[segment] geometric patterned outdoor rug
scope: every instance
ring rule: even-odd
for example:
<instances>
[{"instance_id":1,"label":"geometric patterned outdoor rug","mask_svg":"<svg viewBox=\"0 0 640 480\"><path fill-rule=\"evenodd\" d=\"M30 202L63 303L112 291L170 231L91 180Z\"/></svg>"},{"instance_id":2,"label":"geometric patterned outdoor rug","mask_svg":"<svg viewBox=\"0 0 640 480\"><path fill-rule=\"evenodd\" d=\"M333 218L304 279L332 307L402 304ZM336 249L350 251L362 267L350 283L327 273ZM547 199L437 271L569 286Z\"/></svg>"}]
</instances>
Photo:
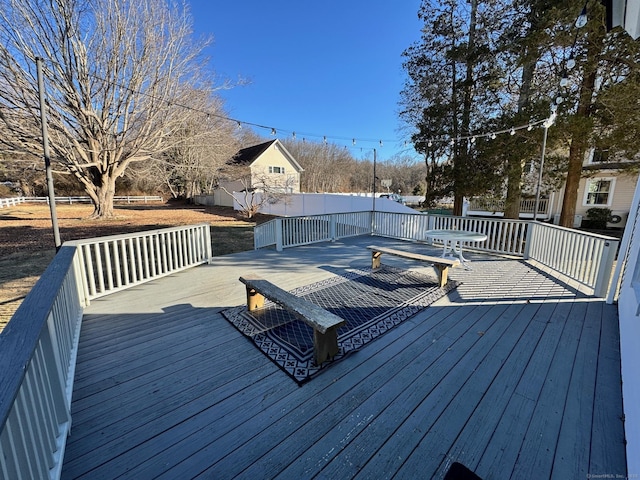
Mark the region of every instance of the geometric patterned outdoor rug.
<instances>
[{"instance_id":1,"label":"geometric patterned outdoor rug","mask_svg":"<svg viewBox=\"0 0 640 480\"><path fill-rule=\"evenodd\" d=\"M419 312L458 286L459 282L449 281L444 288L440 288L435 278L416 272L383 265L379 270L351 270L319 282L292 290L292 294L303 298L346 320L346 324L338 329L339 352L332 360L325 362L319 367L313 363L313 329L276 304L266 299L263 308L248 312L245 304L222 312L226 319L248 338L269 358L301 385L329 367Z\"/></svg>"}]
</instances>

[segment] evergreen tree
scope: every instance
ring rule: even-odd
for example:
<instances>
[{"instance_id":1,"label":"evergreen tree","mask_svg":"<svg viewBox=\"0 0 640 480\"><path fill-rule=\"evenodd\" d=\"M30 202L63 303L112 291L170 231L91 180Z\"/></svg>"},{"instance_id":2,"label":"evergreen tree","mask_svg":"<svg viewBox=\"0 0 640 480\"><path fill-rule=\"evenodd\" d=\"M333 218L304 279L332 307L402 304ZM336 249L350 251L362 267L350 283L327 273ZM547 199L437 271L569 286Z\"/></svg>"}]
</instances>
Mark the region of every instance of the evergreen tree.
<instances>
[{"instance_id":1,"label":"evergreen tree","mask_svg":"<svg viewBox=\"0 0 640 480\"><path fill-rule=\"evenodd\" d=\"M472 0L467 4L449 0L439 2L423 1L418 15L424 22L421 41L406 49L404 67L409 76L401 95L401 118L416 129L412 139L416 150L424 154L429 172L448 177L448 181L435 187L434 182L435 177L427 178L427 185L433 185L439 193L446 191L454 196L454 214L461 214L463 197L473 195L486 189L488 179L479 177L478 172L482 166L470 141L472 132L478 130L485 119L493 117L499 104L496 100L495 82L499 77L500 66L493 60L494 54L491 46L495 39L495 32L501 28L493 11L494 1L484 2ZM447 169L435 169L434 165L446 159L450 161Z\"/></svg>"}]
</instances>

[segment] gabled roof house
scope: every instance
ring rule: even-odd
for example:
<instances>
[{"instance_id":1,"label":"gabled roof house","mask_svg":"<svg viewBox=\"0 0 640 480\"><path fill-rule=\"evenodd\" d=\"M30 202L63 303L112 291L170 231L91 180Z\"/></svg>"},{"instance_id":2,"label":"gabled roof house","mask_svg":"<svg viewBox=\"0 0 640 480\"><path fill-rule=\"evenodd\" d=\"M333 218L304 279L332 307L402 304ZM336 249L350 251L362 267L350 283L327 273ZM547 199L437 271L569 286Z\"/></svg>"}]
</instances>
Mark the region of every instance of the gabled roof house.
<instances>
[{"instance_id":1,"label":"gabled roof house","mask_svg":"<svg viewBox=\"0 0 640 480\"><path fill-rule=\"evenodd\" d=\"M250 180L234 190L241 190L247 187L252 189L278 191L286 193L300 193L300 176L303 169L300 165L279 140L275 139L239 150L227 163L228 168L222 171L226 177L226 183L240 183L241 178Z\"/></svg>"}]
</instances>

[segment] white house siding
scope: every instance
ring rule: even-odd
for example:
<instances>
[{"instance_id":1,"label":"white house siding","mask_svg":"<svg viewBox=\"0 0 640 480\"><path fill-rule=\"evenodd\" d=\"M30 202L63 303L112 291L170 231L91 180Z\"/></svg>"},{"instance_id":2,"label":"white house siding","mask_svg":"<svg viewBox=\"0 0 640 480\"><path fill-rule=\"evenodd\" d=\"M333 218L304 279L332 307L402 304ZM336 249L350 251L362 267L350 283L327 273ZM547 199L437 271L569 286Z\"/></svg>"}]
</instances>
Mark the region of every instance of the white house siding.
<instances>
[{"instance_id":1,"label":"white house siding","mask_svg":"<svg viewBox=\"0 0 640 480\"><path fill-rule=\"evenodd\" d=\"M640 181L635 191L635 195L631 203L631 214L626 226L618 262L623 262L624 272L618 300L618 305L620 328L620 340L623 396L625 419L625 432L627 444L627 458L629 478L640 475L640 373L638 367L640 363L640 351L638 347L640 340L640 211L638 207L640 203Z\"/></svg>"},{"instance_id":2,"label":"white house siding","mask_svg":"<svg viewBox=\"0 0 640 480\"><path fill-rule=\"evenodd\" d=\"M585 216L588 209L594 207L601 207L598 205L585 205L585 190L589 180L600 178L614 179L613 191L611 204L607 206L602 205L602 208L608 208L614 212L621 212L628 213L632 202L637 181L637 177L613 172L601 171L588 178L581 178L579 186L576 209L576 214Z\"/></svg>"}]
</instances>

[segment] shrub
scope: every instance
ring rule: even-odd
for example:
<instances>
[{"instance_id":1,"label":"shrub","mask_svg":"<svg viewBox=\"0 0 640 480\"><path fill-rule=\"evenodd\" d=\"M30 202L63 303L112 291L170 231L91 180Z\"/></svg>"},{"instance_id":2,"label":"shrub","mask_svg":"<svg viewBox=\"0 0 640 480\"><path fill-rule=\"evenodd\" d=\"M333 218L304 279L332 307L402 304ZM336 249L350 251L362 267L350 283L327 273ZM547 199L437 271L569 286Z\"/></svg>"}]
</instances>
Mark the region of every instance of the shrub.
<instances>
[{"instance_id":1,"label":"shrub","mask_svg":"<svg viewBox=\"0 0 640 480\"><path fill-rule=\"evenodd\" d=\"M611 218L611 210L607 208L594 207L587 210L586 215L588 220L591 227L597 229L606 229L607 224Z\"/></svg>"}]
</instances>

